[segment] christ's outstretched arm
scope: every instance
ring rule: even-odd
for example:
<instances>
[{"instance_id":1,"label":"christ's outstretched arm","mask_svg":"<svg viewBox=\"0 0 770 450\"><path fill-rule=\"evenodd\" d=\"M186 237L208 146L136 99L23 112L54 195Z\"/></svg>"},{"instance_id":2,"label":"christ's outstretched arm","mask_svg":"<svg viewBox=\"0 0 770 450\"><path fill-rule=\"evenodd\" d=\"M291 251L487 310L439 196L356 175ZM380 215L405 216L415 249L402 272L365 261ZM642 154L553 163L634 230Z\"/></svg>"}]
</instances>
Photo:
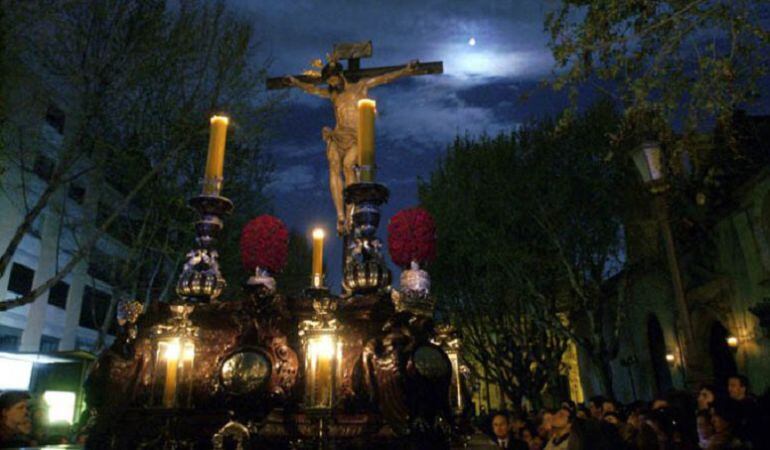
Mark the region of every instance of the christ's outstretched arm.
<instances>
[{"instance_id":1,"label":"christ's outstretched arm","mask_svg":"<svg viewBox=\"0 0 770 450\"><path fill-rule=\"evenodd\" d=\"M389 83L399 78L410 75L415 73L419 61L415 60L412 60L402 69L366 79L364 82L367 88L372 88L380 85Z\"/></svg>"},{"instance_id":2,"label":"christ's outstretched arm","mask_svg":"<svg viewBox=\"0 0 770 450\"><path fill-rule=\"evenodd\" d=\"M297 87L306 92L310 94L318 96L324 98L329 98L330 95L328 90L315 85L310 83L303 82L292 76L287 76L286 78L293 86Z\"/></svg>"}]
</instances>

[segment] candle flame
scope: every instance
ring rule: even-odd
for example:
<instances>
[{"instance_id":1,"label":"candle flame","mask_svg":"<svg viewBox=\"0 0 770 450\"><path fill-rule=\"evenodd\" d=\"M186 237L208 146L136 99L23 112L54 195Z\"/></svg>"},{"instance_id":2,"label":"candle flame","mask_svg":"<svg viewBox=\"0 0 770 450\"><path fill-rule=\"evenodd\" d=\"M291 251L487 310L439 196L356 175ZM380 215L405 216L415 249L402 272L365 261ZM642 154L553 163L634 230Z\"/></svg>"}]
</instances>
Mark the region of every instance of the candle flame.
<instances>
[{"instance_id":1,"label":"candle flame","mask_svg":"<svg viewBox=\"0 0 770 450\"><path fill-rule=\"evenodd\" d=\"M362 99L357 102L357 107L360 109L362 106L367 105L371 105L371 106L375 111L376 113L376 101L372 99L367 98L363 99Z\"/></svg>"},{"instance_id":2,"label":"candle flame","mask_svg":"<svg viewBox=\"0 0 770 450\"><path fill-rule=\"evenodd\" d=\"M324 239L325 237L325 231L321 228L315 228L312 233L312 237L315 239Z\"/></svg>"},{"instance_id":3,"label":"candle flame","mask_svg":"<svg viewBox=\"0 0 770 450\"><path fill-rule=\"evenodd\" d=\"M210 121L212 124L216 122L222 122L226 125L230 124L229 123L229 118L226 116L215 115L211 117Z\"/></svg>"},{"instance_id":4,"label":"candle flame","mask_svg":"<svg viewBox=\"0 0 770 450\"><path fill-rule=\"evenodd\" d=\"M324 335L315 340L311 341L310 348L310 353L317 358L322 359L329 359L333 358L335 354L334 343L330 336Z\"/></svg>"},{"instance_id":5,"label":"candle flame","mask_svg":"<svg viewBox=\"0 0 770 450\"><path fill-rule=\"evenodd\" d=\"M165 350L163 354L164 359L169 360L178 360L180 355L180 345L178 339L174 339L166 343Z\"/></svg>"}]
</instances>

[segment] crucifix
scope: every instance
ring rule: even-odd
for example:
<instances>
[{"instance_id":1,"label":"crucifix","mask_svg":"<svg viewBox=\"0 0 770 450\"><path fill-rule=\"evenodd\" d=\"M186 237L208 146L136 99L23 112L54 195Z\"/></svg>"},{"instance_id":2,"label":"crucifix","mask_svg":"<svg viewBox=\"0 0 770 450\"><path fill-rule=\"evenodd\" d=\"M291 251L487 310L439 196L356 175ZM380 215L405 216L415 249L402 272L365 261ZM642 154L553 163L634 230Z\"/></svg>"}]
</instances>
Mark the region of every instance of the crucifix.
<instances>
[{"instance_id":1,"label":"crucifix","mask_svg":"<svg viewBox=\"0 0 770 450\"><path fill-rule=\"evenodd\" d=\"M416 75L439 74L443 72L443 62L432 62L424 63L414 60L405 65L367 68L361 68L360 63L361 58L369 58L372 54L372 42L367 42L334 44L333 54L327 56L328 61L319 72L309 72L302 75L271 78L267 80L267 89L278 89L296 87L310 94L330 99L334 110L336 123L334 127L323 127L322 137L326 144L326 153L329 165L330 190L337 214L337 230L340 235L346 234L349 228L349 213L343 203L343 191L345 187L355 182L355 167L358 157L357 129L358 125L357 101L368 97L368 89L391 82L399 78ZM341 60L347 60L347 67L343 67Z\"/></svg>"}]
</instances>

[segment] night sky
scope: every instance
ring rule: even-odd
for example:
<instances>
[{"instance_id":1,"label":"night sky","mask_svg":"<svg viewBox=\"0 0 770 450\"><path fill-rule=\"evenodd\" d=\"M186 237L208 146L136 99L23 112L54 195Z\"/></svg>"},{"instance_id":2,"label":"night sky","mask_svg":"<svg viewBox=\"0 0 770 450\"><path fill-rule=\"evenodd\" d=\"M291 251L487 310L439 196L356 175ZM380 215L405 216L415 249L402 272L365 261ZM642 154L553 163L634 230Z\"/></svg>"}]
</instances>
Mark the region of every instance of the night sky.
<instances>
[{"instance_id":1,"label":"night sky","mask_svg":"<svg viewBox=\"0 0 770 450\"><path fill-rule=\"evenodd\" d=\"M400 209L417 205L418 178L427 178L455 136L489 134L512 129L527 119L559 111L566 103L563 95L554 95L538 87L540 81L551 73L552 62L542 21L549 2L525 0L510 2L496 0L474 1L255 1L239 0L230 4L235 10L254 20L260 45L260 56L271 58L270 76L297 74L310 67L310 62L331 52L334 43L373 40L373 58L362 60L362 67L403 64L412 59L423 61L444 61L444 74L403 79L370 91L370 96L378 101L377 148L378 179L391 190L391 200L384 210L379 236L385 241L387 220ZM328 284L338 292L341 273L341 242L334 233L335 213L328 189L328 170L320 128L335 124L330 103L295 90L284 104L280 120L271 127L268 151L275 161L276 171L268 192L272 196L276 215L286 222L288 226L309 236L313 226L323 226L333 237L327 240Z\"/></svg>"}]
</instances>

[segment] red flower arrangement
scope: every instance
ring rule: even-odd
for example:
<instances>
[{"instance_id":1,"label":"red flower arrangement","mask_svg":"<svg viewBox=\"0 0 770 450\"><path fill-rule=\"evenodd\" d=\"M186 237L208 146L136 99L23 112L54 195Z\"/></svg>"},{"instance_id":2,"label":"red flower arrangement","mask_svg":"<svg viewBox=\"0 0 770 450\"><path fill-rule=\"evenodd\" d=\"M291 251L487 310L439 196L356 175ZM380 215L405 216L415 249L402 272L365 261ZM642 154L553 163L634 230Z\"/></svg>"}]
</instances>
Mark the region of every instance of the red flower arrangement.
<instances>
[{"instance_id":1,"label":"red flower arrangement","mask_svg":"<svg viewBox=\"0 0 770 450\"><path fill-rule=\"evenodd\" d=\"M436 230L434 221L431 215L422 208L416 207L403 210L392 217L388 225L388 245L391 257L395 264L405 269L409 267L412 261L422 265L430 263L436 257Z\"/></svg>"},{"instance_id":2,"label":"red flower arrangement","mask_svg":"<svg viewBox=\"0 0 770 450\"><path fill-rule=\"evenodd\" d=\"M258 267L274 274L278 273L286 266L288 247L288 232L283 222L274 216L263 215L249 221L242 230L240 241L241 260L245 270L252 272Z\"/></svg>"}]
</instances>

